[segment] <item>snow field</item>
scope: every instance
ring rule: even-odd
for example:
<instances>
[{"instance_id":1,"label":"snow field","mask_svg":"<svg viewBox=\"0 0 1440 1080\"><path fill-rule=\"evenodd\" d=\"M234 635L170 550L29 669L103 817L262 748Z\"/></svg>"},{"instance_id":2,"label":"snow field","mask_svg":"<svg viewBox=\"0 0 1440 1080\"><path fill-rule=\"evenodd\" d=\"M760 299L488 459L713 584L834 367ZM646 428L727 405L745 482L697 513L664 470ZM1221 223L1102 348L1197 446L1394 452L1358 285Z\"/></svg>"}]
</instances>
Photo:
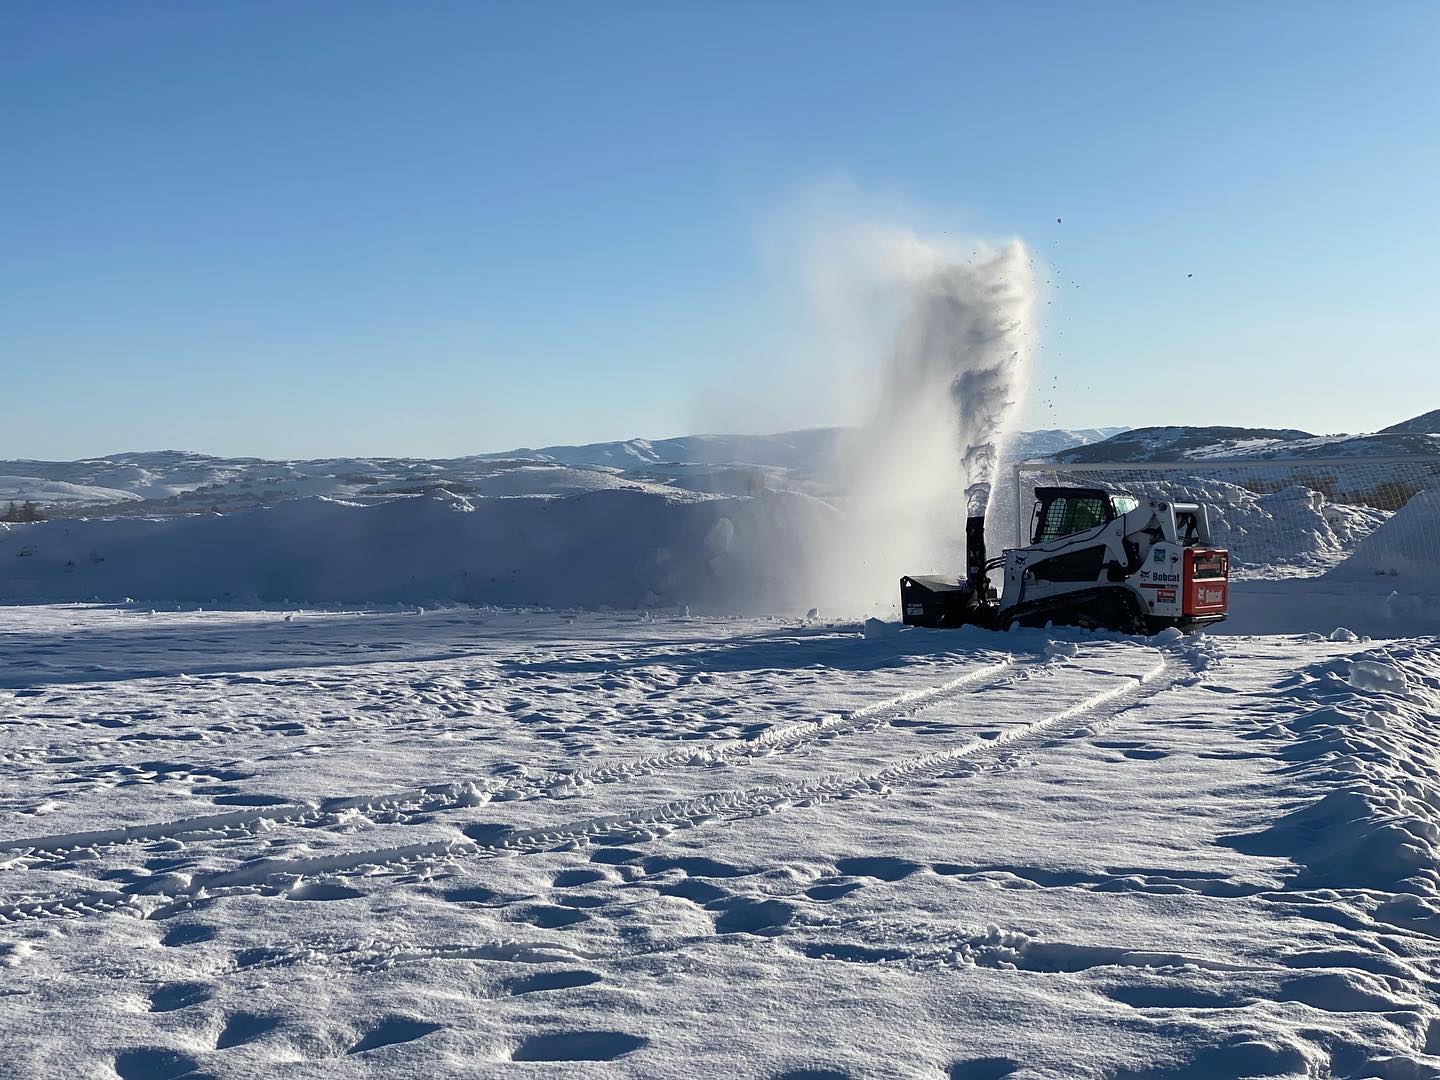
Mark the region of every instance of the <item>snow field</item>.
<instances>
[{"instance_id":1,"label":"snow field","mask_svg":"<svg viewBox=\"0 0 1440 1080\"><path fill-rule=\"evenodd\" d=\"M871 639L842 624L480 612L279 614L52 607L0 610L0 758L12 779L0 796L0 1038L15 1075L250 1076L636 1075L1062 1077L1437 1076L1435 891L1433 727L1440 677L1436 641L1327 640L909 632ZM1322 805L1324 828L1298 816Z\"/></svg>"}]
</instances>

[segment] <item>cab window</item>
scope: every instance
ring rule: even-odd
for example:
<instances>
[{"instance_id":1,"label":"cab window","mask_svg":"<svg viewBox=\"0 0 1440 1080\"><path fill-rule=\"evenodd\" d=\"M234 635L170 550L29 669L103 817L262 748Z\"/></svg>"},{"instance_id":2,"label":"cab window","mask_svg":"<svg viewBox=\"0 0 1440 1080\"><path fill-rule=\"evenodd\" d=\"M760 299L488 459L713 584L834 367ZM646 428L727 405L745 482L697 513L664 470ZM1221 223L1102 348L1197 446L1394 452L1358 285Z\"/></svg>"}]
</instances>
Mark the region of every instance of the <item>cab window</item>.
<instances>
[{"instance_id":1,"label":"cab window","mask_svg":"<svg viewBox=\"0 0 1440 1080\"><path fill-rule=\"evenodd\" d=\"M1111 500L1117 516L1123 515L1138 508L1138 499L1133 497L1120 495L1111 496Z\"/></svg>"},{"instance_id":2,"label":"cab window","mask_svg":"<svg viewBox=\"0 0 1440 1080\"><path fill-rule=\"evenodd\" d=\"M1107 520L1106 509L1103 498L1094 497L1074 497L1062 496L1051 502L1046 509L1035 535L1035 542L1043 543L1090 529L1105 524Z\"/></svg>"}]
</instances>

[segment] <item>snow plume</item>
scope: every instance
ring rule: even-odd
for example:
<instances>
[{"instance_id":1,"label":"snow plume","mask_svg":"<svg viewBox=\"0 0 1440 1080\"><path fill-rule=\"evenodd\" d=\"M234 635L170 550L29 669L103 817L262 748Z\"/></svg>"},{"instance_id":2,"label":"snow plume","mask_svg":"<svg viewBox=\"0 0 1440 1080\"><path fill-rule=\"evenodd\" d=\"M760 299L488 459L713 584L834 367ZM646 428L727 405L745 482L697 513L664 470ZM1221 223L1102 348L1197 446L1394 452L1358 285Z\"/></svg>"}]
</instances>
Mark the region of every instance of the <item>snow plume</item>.
<instances>
[{"instance_id":1,"label":"snow plume","mask_svg":"<svg viewBox=\"0 0 1440 1080\"><path fill-rule=\"evenodd\" d=\"M995 469L1009 419L1024 389L1030 351L1030 316L1033 284L1024 249L1018 242L965 263L941 265L912 284L913 303L900 330L886 383L879 421L887 425L920 418L934 424L930 462L942 472L953 467L956 452L969 515L985 513Z\"/></svg>"},{"instance_id":2,"label":"snow plume","mask_svg":"<svg viewBox=\"0 0 1440 1080\"><path fill-rule=\"evenodd\" d=\"M846 298L827 296L829 309L866 304L890 325L891 339L873 354L869 372L860 372L873 405L867 425L841 463L841 483L853 523L848 535L826 552L824 591L835 601L853 607L893 607L901 573L963 573L964 518L985 511L1008 426L1024 392L1032 347L1033 276L1027 251L1018 240L997 248L982 244L946 245L905 230L865 226L851 232L845 252L860 268L827 276L830 285L861 282L862 289Z\"/></svg>"}]
</instances>

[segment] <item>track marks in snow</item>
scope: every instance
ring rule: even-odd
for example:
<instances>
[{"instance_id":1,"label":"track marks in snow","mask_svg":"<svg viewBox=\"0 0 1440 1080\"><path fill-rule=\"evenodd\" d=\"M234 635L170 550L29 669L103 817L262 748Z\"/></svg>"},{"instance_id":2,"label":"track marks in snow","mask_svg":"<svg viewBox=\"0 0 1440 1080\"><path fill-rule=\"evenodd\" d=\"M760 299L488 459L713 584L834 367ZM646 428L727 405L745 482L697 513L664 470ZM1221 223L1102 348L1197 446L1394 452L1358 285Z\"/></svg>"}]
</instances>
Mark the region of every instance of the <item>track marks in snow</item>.
<instances>
[{"instance_id":1,"label":"track marks in snow","mask_svg":"<svg viewBox=\"0 0 1440 1080\"><path fill-rule=\"evenodd\" d=\"M414 870L463 857L541 851L567 844L601 841L608 837L643 836L656 829L696 827L717 819L730 820L840 799L890 794L893 788L943 776L967 758L1016 748L1070 731L1090 732L1114 715L1174 686L1192 674L1181 653L1159 651L1153 664L1137 676L1118 676L1114 685L1041 719L1008 727L993 738L977 738L947 749L903 759L882 769L856 775L834 775L762 788L723 790L627 813L604 815L560 825L510 831L500 829L486 839L450 840L302 858L261 857L215 873L149 877L122 887L65 898L0 905L0 920L16 921L34 917L83 915L137 905L141 896L166 896L173 906L236 893L294 889L299 881L383 868ZM885 708L913 708L916 695L904 695L905 703L893 699ZM950 693L968 683L953 680L929 694ZM607 852L599 852L595 861L604 862Z\"/></svg>"},{"instance_id":2,"label":"track marks in snow","mask_svg":"<svg viewBox=\"0 0 1440 1080\"><path fill-rule=\"evenodd\" d=\"M353 814L363 814L381 821L393 821L505 801L572 795L585 786L614 783L671 768L733 764L746 758L794 751L812 743L862 729L882 726L960 694L979 690L1008 676L1014 668L1029 669L1036 663L1004 657L933 687L915 690L835 716L760 730L750 737L711 744L690 743L654 755L507 781L441 783L386 795L337 797L320 801L287 801L278 796L237 794L220 796L255 809L108 829L0 840L0 852L55 853L157 839L208 839L249 834L279 824L319 826L342 824Z\"/></svg>"},{"instance_id":3,"label":"track marks in snow","mask_svg":"<svg viewBox=\"0 0 1440 1080\"><path fill-rule=\"evenodd\" d=\"M1137 677L1121 677L1116 685L1042 719L1009 728L992 739L975 739L949 749L903 759L877 771L856 775L836 775L764 788L721 791L621 815L609 815L558 826L520 830L500 836L487 846L494 850L518 851L537 850L660 826L695 826L717 818L735 818L848 797L889 793L892 788L937 776L965 758L1053 736L1068 725L1098 725L1106 718L1172 686L1187 674L1176 672L1177 660L1162 652L1153 665Z\"/></svg>"},{"instance_id":4,"label":"track marks in snow","mask_svg":"<svg viewBox=\"0 0 1440 1080\"><path fill-rule=\"evenodd\" d=\"M911 940L891 932L887 941L872 918L861 918L832 928L832 940L811 940L800 946L806 957L852 963L898 963L910 966L984 967L1052 974L1073 974L1099 968L1133 968L1163 970L1191 968L1220 972L1247 972L1254 967L1226 963L1199 956L1171 951L1088 945L1045 940L1032 933L992 925L981 930L927 935L923 927L907 931Z\"/></svg>"}]
</instances>

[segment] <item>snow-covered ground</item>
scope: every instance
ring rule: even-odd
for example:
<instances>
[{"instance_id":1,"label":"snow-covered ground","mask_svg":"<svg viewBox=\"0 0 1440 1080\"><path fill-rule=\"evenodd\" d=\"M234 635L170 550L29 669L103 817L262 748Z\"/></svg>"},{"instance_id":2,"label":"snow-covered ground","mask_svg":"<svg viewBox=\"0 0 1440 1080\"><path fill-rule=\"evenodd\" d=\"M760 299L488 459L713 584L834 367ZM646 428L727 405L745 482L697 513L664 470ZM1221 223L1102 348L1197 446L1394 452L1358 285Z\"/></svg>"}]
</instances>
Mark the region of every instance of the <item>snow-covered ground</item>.
<instances>
[{"instance_id":1,"label":"snow-covered ground","mask_svg":"<svg viewBox=\"0 0 1440 1080\"><path fill-rule=\"evenodd\" d=\"M1440 638L1356 639L1355 634L1133 639L1075 633L875 631L838 623L500 611L166 611L94 605L0 608L0 1071L12 1076L177 1077L463 1076L1010 1077L1404 1077L1440 1075L1440 814Z\"/></svg>"},{"instance_id":2,"label":"snow-covered ground","mask_svg":"<svg viewBox=\"0 0 1440 1080\"><path fill-rule=\"evenodd\" d=\"M796 1080L872 1077L1226 1078L1246 1076L1440 1078L1440 507L1423 471L1387 505L1346 503L1299 482L1252 488L1202 473L1216 537L1236 555L1230 620L1204 636L914 630L798 615L828 596L823 571L858 510L821 467L839 435L829 430L780 436L638 440L437 462L367 459L285 463L166 454L0 468L13 491L50 492L53 521L0 525L0 793L0 1076L167 1080L188 1077L728 1076ZM1051 453L1090 432L1031 433L1027 452ZM891 568L840 562L844 574L878 573L890 598Z\"/></svg>"}]
</instances>

